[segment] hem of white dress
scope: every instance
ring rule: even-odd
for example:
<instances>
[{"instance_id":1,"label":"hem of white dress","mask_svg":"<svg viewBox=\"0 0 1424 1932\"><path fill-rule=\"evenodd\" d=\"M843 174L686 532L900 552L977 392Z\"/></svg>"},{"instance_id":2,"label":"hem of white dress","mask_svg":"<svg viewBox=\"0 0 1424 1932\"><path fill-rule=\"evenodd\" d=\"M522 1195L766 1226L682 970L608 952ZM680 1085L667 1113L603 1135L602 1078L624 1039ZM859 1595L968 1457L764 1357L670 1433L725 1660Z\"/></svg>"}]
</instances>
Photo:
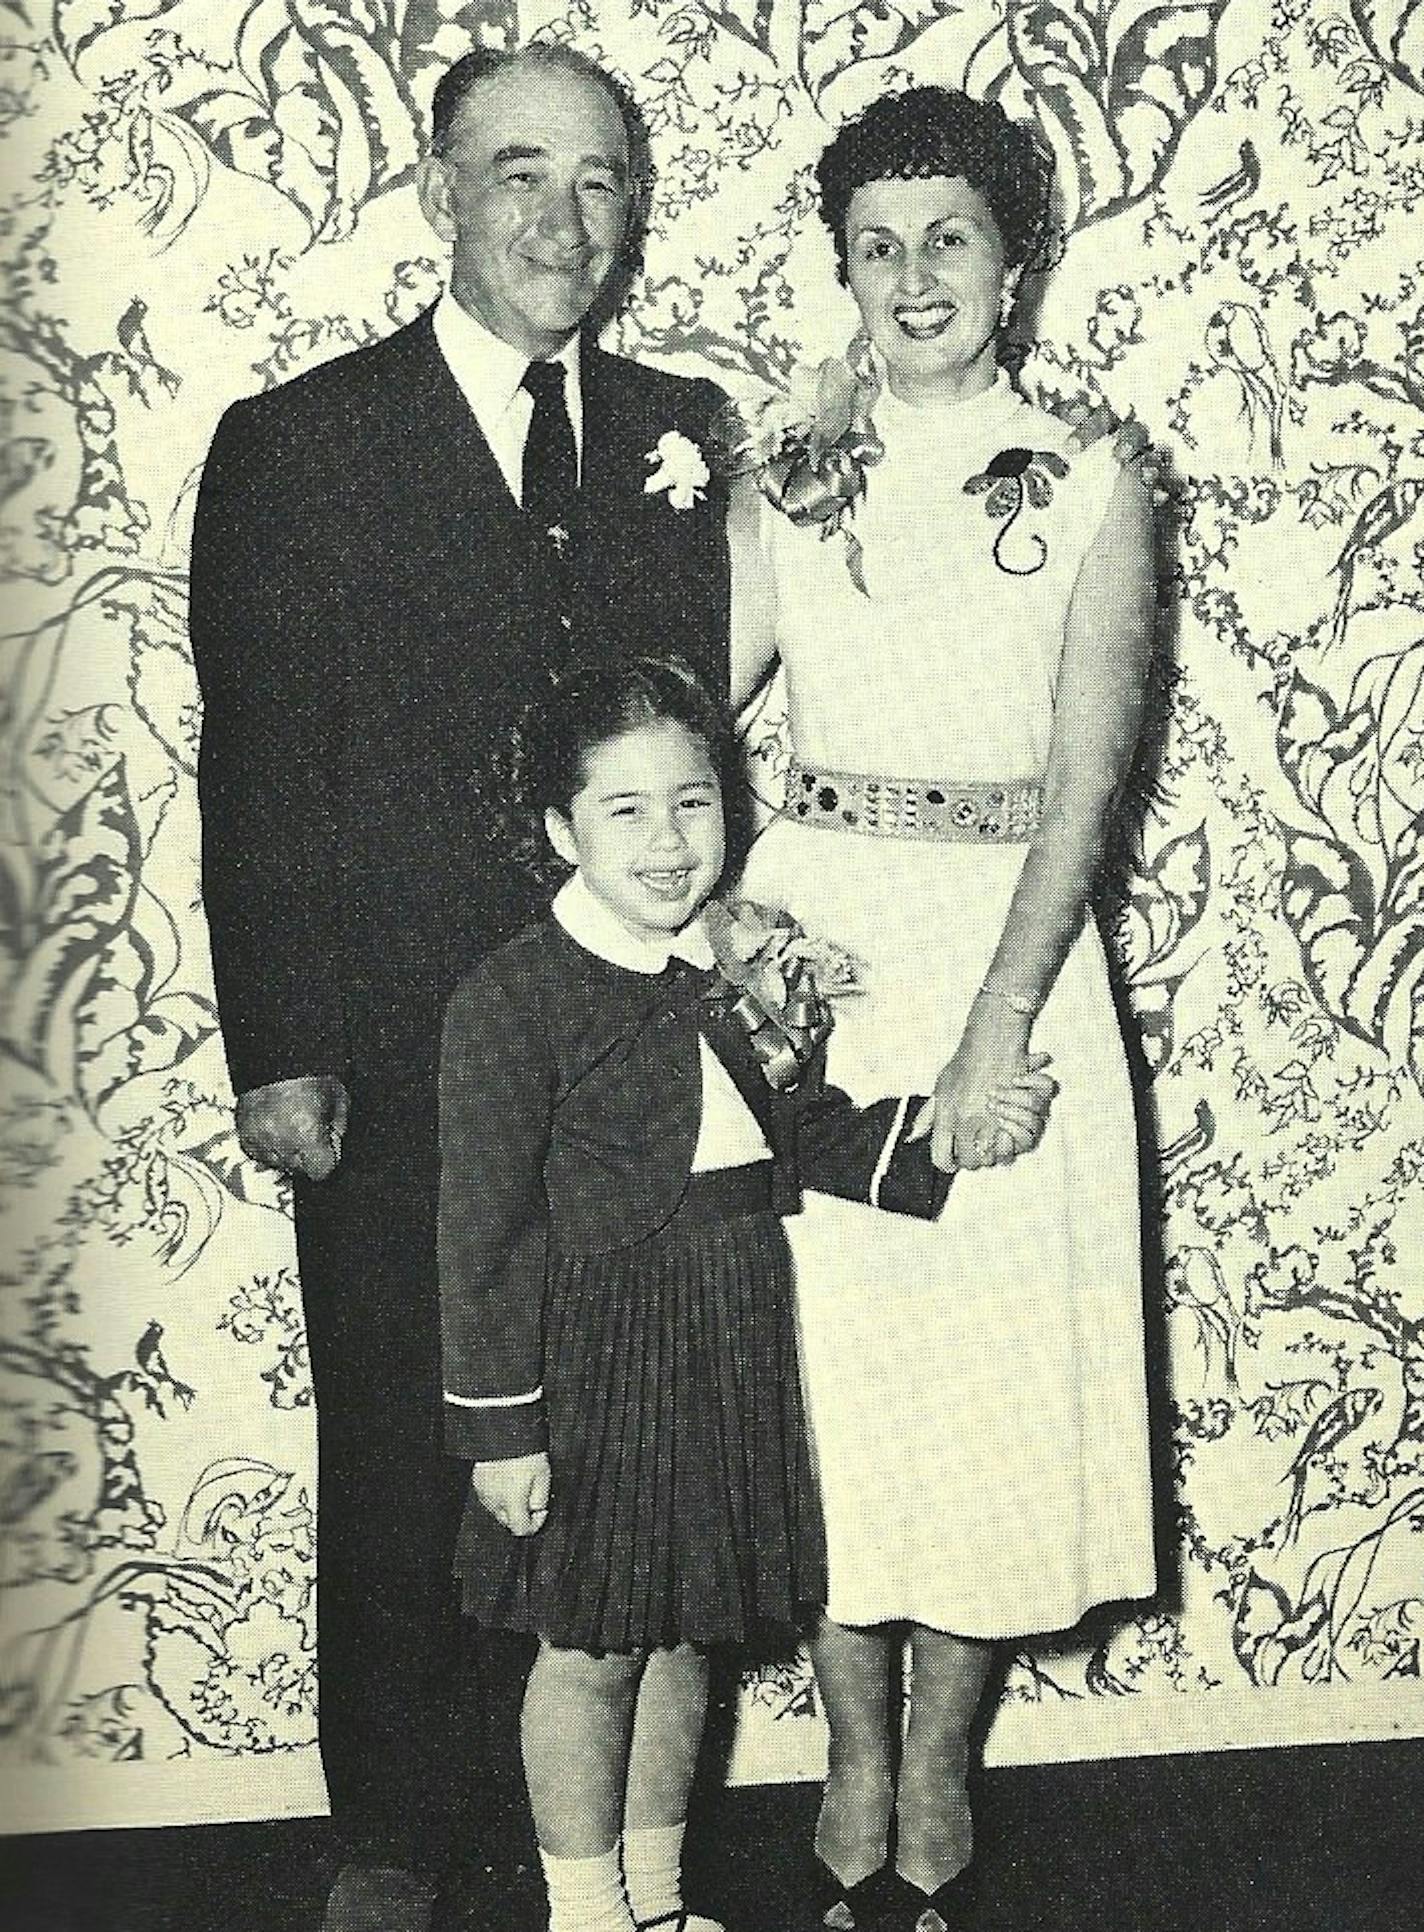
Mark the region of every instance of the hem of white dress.
<instances>
[{"instance_id":1,"label":"hem of white dress","mask_svg":"<svg viewBox=\"0 0 1424 1932\"><path fill-rule=\"evenodd\" d=\"M1020 1604L1011 1622L974 1616L955 1618L937 1604L931 1611L925 1606L856 1603L852 1612L830 1601L824 1612L833 1621L850 1628L866 1628L889 1623L907 1623L942 1633L991 1643L1056 1635L1072 1631L1090 1612L1106 1604L1146 1605L1159 1589L1155 1569L1130 1571L1113 1579L1095 1583L1087 1593L1053 1605L1027 1611Z\"/></svg>"}]
</instances>

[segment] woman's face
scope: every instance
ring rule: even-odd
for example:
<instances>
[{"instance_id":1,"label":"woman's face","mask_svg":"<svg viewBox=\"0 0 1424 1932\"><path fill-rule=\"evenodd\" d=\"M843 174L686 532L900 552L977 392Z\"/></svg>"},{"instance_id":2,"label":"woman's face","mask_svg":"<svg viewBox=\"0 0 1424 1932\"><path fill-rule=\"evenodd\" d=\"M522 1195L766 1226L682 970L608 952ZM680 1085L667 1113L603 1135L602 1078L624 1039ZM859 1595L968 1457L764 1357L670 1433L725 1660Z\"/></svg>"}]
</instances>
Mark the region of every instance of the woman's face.
<instances>
[{"instance_id":1,"label":"woman's face","mask_svg":"<svg viewBox=\"0 0 1424 1932\"><path fill-rule=\"evenodd\" d=\"M962 177L874 181L855 190L846 215L847 279L867 331L886 364L891 389L907 401L957 401L990 387L995 375L995 336L1008 277L1000 231L982 195Z\"/></svg>"},{"instance_id":2,"label":"woman's face","mask_svg":"<svg viewBox=\"0 0 1424 1932\"><path fill-rule=\"evenodd\" d=\"M726 857L720 783L705 745L679 722L665 719L636 727L593 748L583 760L582 783L566 818L552 811L545 816L548 835L559 856L580 868L587 887L637 936L646 938L679 930L695 915L717 884Z\"/></svg>"}]
</instances>

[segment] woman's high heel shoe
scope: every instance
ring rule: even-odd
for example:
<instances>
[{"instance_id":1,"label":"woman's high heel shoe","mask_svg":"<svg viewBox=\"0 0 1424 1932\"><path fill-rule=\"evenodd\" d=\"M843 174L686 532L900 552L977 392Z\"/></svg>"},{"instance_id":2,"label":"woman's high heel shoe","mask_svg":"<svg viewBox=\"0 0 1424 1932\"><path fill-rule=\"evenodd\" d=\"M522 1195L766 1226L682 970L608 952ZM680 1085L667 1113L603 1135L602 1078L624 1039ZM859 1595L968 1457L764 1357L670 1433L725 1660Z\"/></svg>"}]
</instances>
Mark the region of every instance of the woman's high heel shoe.
<instances>
[{"instance_id":1,"label":"woman's high heel shoe","mask_svg":"<svg viewBox=\"0 0 1424 1932\"><path fill-rule=\"evenodd\" d=\"M966 1867L929 1894L898 1874L894 1876L894 1900L883 1921L887 1932L969 1932L977 1887L973 1867Z\"/></svg>"},{"instance_id":2,"label":"woman's high heel shoe","mask_svg":"<svg viewBox=\"0 0 1424 1932\"><path fill-rule=\"evenodd\" d=\"M876 1932L882 1923L888 1892L896 1880L886 1866L850 1885L844 1885L819 1858L814 1861L813 1874L808 1890L810 1909L806 1922L808 1932Z\"/></svg>"}]
</instances>

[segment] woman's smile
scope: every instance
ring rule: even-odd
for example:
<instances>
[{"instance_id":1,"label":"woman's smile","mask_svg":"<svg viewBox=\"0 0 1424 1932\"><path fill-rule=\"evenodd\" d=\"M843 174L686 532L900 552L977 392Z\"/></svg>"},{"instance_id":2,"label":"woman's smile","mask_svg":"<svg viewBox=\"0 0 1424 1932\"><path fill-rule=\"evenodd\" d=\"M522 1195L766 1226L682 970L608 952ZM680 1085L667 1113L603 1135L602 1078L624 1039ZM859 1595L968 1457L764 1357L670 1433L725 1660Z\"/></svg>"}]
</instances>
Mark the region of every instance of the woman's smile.
<instances>
[{"instance_id":1,"label":"woman's smile","mask_svg":"<svg viewBox=\"0 0 1424 1932\"><path fill-rule=\"evenodd\" d=\"M893 308L892 314L901 331L913 341L933 341L944 335L952 325L958 313L958 306L951 301L938 300L928 303L904 303Z\"/></svg>"}]
</instances>

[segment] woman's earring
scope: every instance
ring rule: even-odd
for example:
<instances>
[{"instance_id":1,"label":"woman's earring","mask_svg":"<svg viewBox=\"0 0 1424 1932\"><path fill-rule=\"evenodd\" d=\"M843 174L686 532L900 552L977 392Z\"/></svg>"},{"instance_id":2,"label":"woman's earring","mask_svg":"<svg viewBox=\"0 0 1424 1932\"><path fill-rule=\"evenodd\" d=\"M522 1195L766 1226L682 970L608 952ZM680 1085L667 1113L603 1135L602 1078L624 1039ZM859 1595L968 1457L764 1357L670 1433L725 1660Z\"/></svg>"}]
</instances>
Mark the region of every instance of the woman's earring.
<instances>
[{"instance_id":1,"label":"woman's earring","mask_svg":"<svg viewBox=\"0 0 1424 1932\"><path fill-rule=\"evenodd\" d=\"M1007 327L1013 311L1017 292L1015 283L1005 284L1001 292L999 311L999 327L1002 331Z\"/></svg>"},{"instance_id":2,"label":"woman's earring","mask_svg":"<svg viewBox=\"0 0 1424 1932\"><path fill-rule=\"evenodd\" d=\"M847 366L861 380L872 379L874 368L872 339L864 325L857 327L847 346L844 359Z\"/></svg>"}]
</instances>

